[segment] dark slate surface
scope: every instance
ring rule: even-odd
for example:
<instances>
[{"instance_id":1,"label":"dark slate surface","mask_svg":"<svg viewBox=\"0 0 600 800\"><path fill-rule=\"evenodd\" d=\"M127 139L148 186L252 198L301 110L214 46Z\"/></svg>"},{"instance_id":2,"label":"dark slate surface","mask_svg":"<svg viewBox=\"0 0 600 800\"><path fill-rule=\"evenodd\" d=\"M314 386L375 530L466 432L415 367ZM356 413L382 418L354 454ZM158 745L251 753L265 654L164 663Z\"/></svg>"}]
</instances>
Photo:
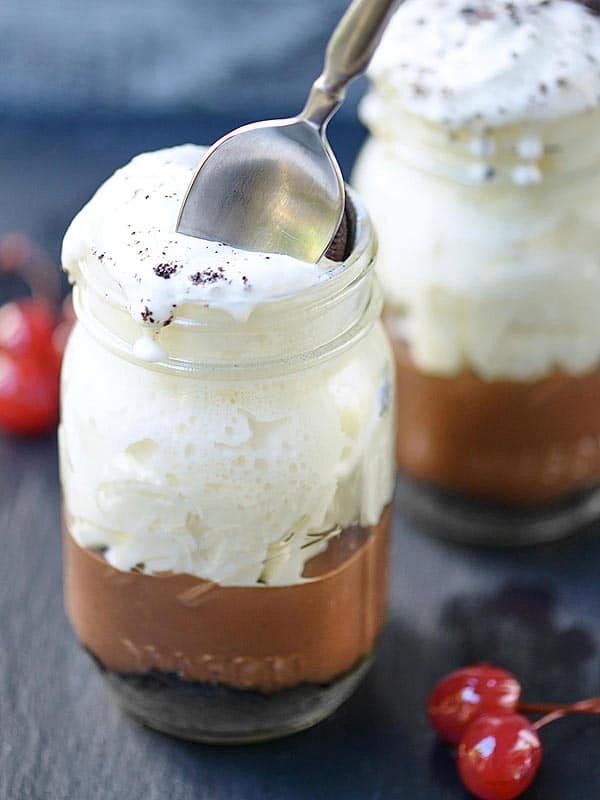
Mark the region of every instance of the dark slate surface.
<instances>
[{"instance_id":1,"label":"dark slate surface","mask_svg":"<svg viewBox=\"0 0 600 800\"><path fill-rule=\"evenodd\" d=\"M390 622L381 641L378 661L357 694L333 717L312 730L278 742L250 747L217 748L178 742L139 727L111 705L91 665L72 637L62 610L59 499L55 444L52 438L26 442L0 439L0 762L0 799L5 800L210 800L449 800L466 797L456 778L451 750L437 743L423 715L428 691L439 676L460 664L487 658L519 672L529 700L567 700L600 693L600 593L599 589L600 539L593 529L561 544L528 550L499 552L464 548L432 539L409 528L396 514ZM135 151L187 139L215 137L234 122L181 119L132 121L97 119L95 123L7 122L0 126L0 231L22 227L55 251L69 216L105 174ZM527 795L528 800L592 800L600 795L600 720L578 718L559 722L544 733L546 756L539 782ZM338 128L335 138L347 168L362 136L357 129Z\"/></svg>"}]
</instances>

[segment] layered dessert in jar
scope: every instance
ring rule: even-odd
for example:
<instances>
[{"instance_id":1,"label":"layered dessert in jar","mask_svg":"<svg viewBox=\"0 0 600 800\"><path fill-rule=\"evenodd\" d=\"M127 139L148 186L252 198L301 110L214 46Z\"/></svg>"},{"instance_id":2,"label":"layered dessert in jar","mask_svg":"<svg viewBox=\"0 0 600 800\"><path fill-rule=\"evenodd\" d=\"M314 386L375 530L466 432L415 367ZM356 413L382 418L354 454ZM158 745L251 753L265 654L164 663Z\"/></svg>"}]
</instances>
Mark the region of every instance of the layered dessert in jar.
<instances>
[{"instance_id":1,"label":"layered dessert in jar","mask_svg":"<svg viewBox=\"0 0 600 800\"><path fill-rule=\"evenodd\" d=\"M121 704L145 723L178 736L210 742L237 742L272 738L309 726L331 712L349 695L367 669L385 617L390 509L394 484L394 372L392 352L380 321L381 299L372 271L376 248L369 220L357 197L350 192L343 224L327 255L316 265L279 255L252 253L174 233L181 200L204 150L188 145L139 156L108 180L74 220L64 240L63 263L73 283L78 320L64 359L60 451L64 506L65 593L67 611L78 638L92 656Z\"/></svg>"},{"instance_id":2,"label":"layered dessert in jar","mask_svg":"<svg viewBox=\"0 0 600 800\"><path fill-rule=\"evenodd\" d=\"M380 242L378 268L386 300L385 322L393 340L398 371L398 453L403 504L431 528L459 539L490 542L525 542L558 537L598 514L600 473L600 167L600 5L569 0L475 0L406 0L394 17L370 68L371 85L360 112L371 133L357 163L354 179L374 219Z\"/></svg>"}]
</instances>

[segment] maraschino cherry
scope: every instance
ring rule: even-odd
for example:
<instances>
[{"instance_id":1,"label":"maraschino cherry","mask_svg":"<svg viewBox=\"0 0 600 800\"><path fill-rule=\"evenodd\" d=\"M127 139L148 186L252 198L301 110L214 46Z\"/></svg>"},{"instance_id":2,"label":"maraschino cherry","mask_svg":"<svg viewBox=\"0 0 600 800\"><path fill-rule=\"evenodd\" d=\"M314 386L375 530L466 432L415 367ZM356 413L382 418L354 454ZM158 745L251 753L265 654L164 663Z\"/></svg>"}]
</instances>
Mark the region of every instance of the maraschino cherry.
<instances>
[{"instance_id":1,"label":"maraschino cherry","mask_svg":"<svg viewBox=\"0 0 600 800\"><path fill-rule=\"evenodd\" d=\"M600 698L592 698L570 704L525 703L520 700L521 686L516 677L505 670L485 663L459 669L447 676L436 685L429 699L428 710L429 717L437 732L450 743L458 745L457 765L461 780L473 795L481 800L513 800L521 795L533 781L539 769L542 756L542 747L538 732L542 727L569 714L576 713L600 714ZM523 715L545 713L543 717L532 723Z\"/></svg>"},{"instance_id":2,"label":"maraschino cherry","mask_svg":"<svg viewBox=\"0 0 600 800\"><path fill-rule=\"evenodd\" d=\"M60 315L54 305L37 290L54 284L52 279L44 280L44 270L55 270L46 257L39 256L23 237L12 235L0 241L0 273L17 272L30 287L33 297L7 303L0 308L0 429L11 434L32 435L52 428L58 420L60 368L65 345L73 322L72 310L65 305Z\"/></svg>"},{"instance_id":3,"label":"maraschino cherry","mask_svg":"<svg viewBox=\"0 0 600 800\"><path fill-rule=\"evenodd\" d=\"M55 425L58 417L58 371L54 364L45 364L30 356L19 357L0 352L0 427L11 434L32 435L44 431Z\"/></svg>"},{"instance_id":4,"label":"maraschino cherry","mask_svg":"<svg viewBox=\"0 0 600 800\"><path fill-rule=\"evenodd\" d=\"M442 738L451 743L457 745L466 729L473 720L483 713L511 712L517 709L521 693L521 687L516 677L506 670L482 663L452 672L438 683L431 694L428 705L428 713L430 721Z\"/></svg>"},{"instance_id":5,"label":"maraschino cherry","mask_svg":"<svg viewBox=\"0 0 600 800\"><path fill-rule=\"evenodd\" d=\"M514 800L528 788L537 774L542 758L542 746L536 729L525 717L515 713L498 714L483 714L470 724L461 740L458 751L458 769L462 782L471 793L481 800Z\"/></svg>"},{"instance_id":6,"label":"maraschino cherry","mask_svg":"<svg viewBox=\"0 0 600 800\"><path fill-rule=\"evenodd\" d=\"M0 308L0 349L16 357L29 356L42 358L50 349L52 336L56 320L56 315L50 304L39 297L38 299L25 299L7 303Z\"/></svg>"}]
</instances>

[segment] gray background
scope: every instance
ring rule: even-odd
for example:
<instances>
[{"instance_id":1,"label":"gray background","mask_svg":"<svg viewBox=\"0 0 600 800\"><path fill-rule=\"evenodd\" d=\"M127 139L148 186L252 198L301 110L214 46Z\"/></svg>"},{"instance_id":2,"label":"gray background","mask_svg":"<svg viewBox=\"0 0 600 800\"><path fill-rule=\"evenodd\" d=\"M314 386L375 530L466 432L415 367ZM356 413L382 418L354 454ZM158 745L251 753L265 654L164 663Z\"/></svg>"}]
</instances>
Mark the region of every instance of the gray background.
<instances>
[{"instance_id":1,"label":"gray background","mask_svg":"<svg viewBox=\"0 0 600 800\"><path fill-rule=\"evenodd\" d=\"M125 114L191 111L234 113L242 117L274 116L295 111L303 101L308 85L321 69L323 45L350 0L0 0L0 108L12 113L113 111ZM346 119L352 118L358 87L354 88L350 103L341 110Z\"/></svg>"}]
</instances>

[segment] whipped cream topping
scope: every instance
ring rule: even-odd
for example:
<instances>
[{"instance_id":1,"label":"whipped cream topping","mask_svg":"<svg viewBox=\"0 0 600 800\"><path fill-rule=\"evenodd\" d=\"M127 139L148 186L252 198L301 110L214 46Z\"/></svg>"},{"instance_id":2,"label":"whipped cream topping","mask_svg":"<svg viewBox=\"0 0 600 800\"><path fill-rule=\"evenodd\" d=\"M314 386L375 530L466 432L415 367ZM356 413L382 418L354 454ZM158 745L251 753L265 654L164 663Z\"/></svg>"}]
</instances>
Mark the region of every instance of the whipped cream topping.
<instances>
[{"instance_id":1,"label":"whipped cream topping","mask_svg":"<svg viewBox=\"0 0 600 800\"><path fill-rule=\"evenodd\" d=\"M191 303L219 308L239 319L247 318L259 304L271 299L298 292L330 276L339 265L324 258L317 264L306 263L283 255L258 253L237 250L221 243L203 240L176 233L175 228L181 203L191 178L206 148L189 144L137 156L105 182L72 222L64 239L62 258L63 265L74 283L82 272L89 280L100 284L126 306L132 317L148 332L156 332L173 321L182 305ZM151 346L147 335L137 347L138 357L147 360L161 360L164 352Z\"/></svg>"},{"instance_id":2,"label":"whipped cream topping","mask_svg":"<svg viewBox=\"0 0 600 800\"><path fill-rule=\"evenodd\" d=\"M472 0L406 0L395 14L371 63L369 74L375 89L363 104L362 113L368 124L377 124L378 116L393 113L394 104L401 110L452 128L502 126L525 120L547 120L584 111L600 104L600 18L578 0ZM385 106L377 103L374 94L385 100Z\"/></svg>"}]
</instances>

